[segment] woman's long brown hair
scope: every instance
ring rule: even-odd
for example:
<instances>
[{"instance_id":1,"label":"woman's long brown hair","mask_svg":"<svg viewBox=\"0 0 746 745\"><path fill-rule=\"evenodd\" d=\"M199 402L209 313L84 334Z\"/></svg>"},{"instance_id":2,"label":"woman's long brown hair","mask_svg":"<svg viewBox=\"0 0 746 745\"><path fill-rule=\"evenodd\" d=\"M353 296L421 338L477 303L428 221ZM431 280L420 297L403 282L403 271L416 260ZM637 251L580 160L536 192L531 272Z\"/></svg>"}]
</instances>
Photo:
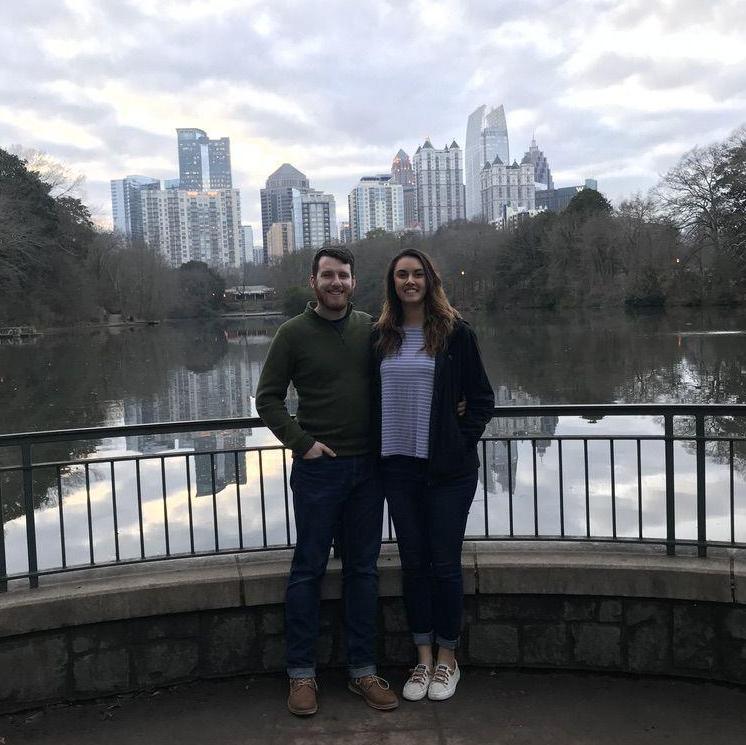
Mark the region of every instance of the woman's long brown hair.
<instances>
[{"instance_id":1,"label":"woman's long brown hair","mask_svg":"<svg viewBox=\"0 0 746 745\"><path fill-rule=\"evenodd\" d=\"M396 293L394 278L395 267L399 260L405 257L415 258L421 263L424 270L426 282L424 302L424 350L432 357L445 348L448 336L453 332L456 321L461 315L450 304L443 288L441 280L429 256L420 250L413 248L407 248L398 253L391 261L385 277L385 297L380 317L374 326L380 332L376 347L382 356L394 354L398 351L402 343L404 314L402 304Z\"/></svg>"}]
</instances>

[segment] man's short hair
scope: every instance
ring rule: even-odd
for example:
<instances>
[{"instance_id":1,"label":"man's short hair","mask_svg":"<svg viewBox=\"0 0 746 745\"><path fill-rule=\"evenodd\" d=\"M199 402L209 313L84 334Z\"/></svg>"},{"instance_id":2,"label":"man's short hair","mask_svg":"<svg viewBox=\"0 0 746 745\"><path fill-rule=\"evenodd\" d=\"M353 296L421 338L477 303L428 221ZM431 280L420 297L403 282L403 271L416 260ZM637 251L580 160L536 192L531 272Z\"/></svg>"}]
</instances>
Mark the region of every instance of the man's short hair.
<instances>
[{"instance_id":1,"label":"man's short hair","mask_svg":"<svg viewBox=\"0 0 746 745\"><path fill-rule=\"evenodd\" d=\"M324 256L330 257L350 266L352 276L354 276L354 256L349 249L342 247L325 247L318 250L314 256L312 266L312 276L317 276L320 259Z\"/></svg>"}]
</instances>

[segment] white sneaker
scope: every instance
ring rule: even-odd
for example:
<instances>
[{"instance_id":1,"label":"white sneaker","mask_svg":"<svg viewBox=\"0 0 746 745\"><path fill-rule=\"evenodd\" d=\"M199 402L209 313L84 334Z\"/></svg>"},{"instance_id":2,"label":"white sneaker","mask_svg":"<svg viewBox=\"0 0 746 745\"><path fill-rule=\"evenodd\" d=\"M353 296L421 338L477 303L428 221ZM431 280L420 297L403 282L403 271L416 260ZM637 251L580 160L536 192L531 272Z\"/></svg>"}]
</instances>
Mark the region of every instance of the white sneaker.
<instances>
[{"instance_id":1,"label":"white sneaker","mask_svg":"<svg viewBox=\"0 0 746 745\"><path fill-rule=\"evenodd\" d=\"M446 664L438 664L428 688L427 694L429 699L438 701L447 699L454 695L460 676L460 671L456 662L455 668L452 672Z\"/></svg>"},{"instance_id":2,"label":"white sneaker","mask_svg":"<svg viewBox=\"0 0 746 745\"><path fill-rule=\"evenodd\" d=\"M415 668L410 671L410 676L404 686L402 694L403 698L412 701L418 701L422 699L427 695L432 676L432 670L424 664L417 664Z\"/></svg>"}]
</instances>

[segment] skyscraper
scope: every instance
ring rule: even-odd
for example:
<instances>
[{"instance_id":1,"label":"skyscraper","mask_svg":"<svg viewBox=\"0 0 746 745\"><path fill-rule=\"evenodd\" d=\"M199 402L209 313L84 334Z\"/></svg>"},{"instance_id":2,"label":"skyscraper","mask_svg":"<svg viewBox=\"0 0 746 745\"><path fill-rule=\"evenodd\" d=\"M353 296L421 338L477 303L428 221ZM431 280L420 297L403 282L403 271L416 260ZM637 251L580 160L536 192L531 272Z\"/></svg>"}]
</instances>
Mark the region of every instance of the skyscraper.
<instances>
[{"instance_id":1,"label":"skyscraper","mask_svg":"<svg viewBox=\"0 0 746 745\"><path fill-rule=\"evenodd\" d=\"M217 189L232 189L232 182L229 138L210 139L204 131L196 128L177 128L180 188L190 190Z\"/></svg>"},{"instance_id":2,"label":"skyscraper","mask_svg":"<svg viewBox=\"0 0 746 745\"><path fill-rule=\"evenodd\" d=\"M351 241L363 240L369 232L377 228L389 232L401 231L404 227L404 216L403 187L399 184L395 183L390 175L385 174L377 176L362 177L358 185L348 194Z\"/></svg>"},{"instance_id":3,"label":"skyscraper","mask_svg":"<svg viewBox=\"0 0 746 745\"><path fill-rule=\"evenodd\" d=\"M497 155L504 164L510 163L509 152L509 140L506 119L503 105L488 111L486 105L481 105L468 117L465 150L465 162L466 218L478 220L482 218L481 183L481 171L486 162L492 163Z\"/></svg>"},{"instance_id":4,"label":"skyscraper","mask_svg":"<svg viewBox=\"0 0 746 745\"><path fill-rule=\"evenodd\" d=\"M435 232L440 226L465 217L462 151L454 140L450 146L446 145L442 150L435 149L428 138L423 145L417 148L413 160L416 179L418 222L425 234Z\"/></svg>"},{"instance_id":5,"label":"skyscraper","mask_svg":"<svg viewBox=\"0 0 746 745\"><path fill-rule=\"evenodd\" d=\"M130 175L123 179L111 180L112 210L114 229L133 240L143 240L143 225L140 193L142 189L156 190L160 189L160 181L154 178L138 175Z\"/></svg>"},{"instance_id":6,"label":"skyscraper","mask_svg":"<svg viewBox=\"0 0 746 745\"><path fill-rule=\"evenodd\" d=\"M486 220L493 223L503 224L510 213L532 212L536 208L535 197L534 166L530 163L524 163L520 165L516 162L509 166L503 163L496 155L493 163L485 163L481 173L481 194L482 204L481 213Z\"/></svg>"},{"instance_id":7,"label":"skyscraper","mask_svg":"<svg viewBox=\"0 0 746 745\"><path fill-rule=\"evenodd\" d=\"M240 267L242 259L240 224L240 201L239 192L233 189L199 190L166 189L162 190L145 190L140 192L143 217L143 238L152 249L160 251L169 263L176 267L191 260L200 261L217 268Z\"/></svg>"},{"instance_id":8,"label":"skyscraper","mask_svg":"<svg viewBox=\"0 0 746 745\"><path fill-rule=\"evenodd\" d=\"M333 195L310 189L304 190L292 188L292 217L295 245L295 250L310 249L317 249L331 244L333 239L337 238L335 199Z\"/></svg>"},{"instance_id":9,"label":"skyscraper","mask_svg":"<svg viewBox=\"0 0 746 745\"><path fill-rule=\"evenodd\" d=\"M268 248L267 235L272 224L278 222L292 222L293 216L292 212L293 202L292 189L302 190L310 188L309 181L305 175L288 163L284 163L273 173L267 178L265 188L260 190L262 221L262 231L265 263L268 259Z\"/></svg>"},{"instance_id":10,"label":"skyscraper","mask_svg":"<svg viewBox=\"0 0 746 745\"><path fill-rule=\"evenodd\" d=\"M392 182L400 184L403 188L404 216L404 226L407 228L414 228L417 224L416 179L410 159L406 152L400 149L394 159L392 165Z\"/></svg>"},{"instance_id":11,"label":"skyscraper","mask_svg":"<svg viewBox=\"0 0 746 745\"><path fill-rule=\"evenodd\" d=\"M550 168L546 157L536 144L535 138L533 136L529 150L525 153L521 163L523 164L530 163L534 168L534 179L537 189L553 189L554 187Z\"/></svg>"}]
</instances>

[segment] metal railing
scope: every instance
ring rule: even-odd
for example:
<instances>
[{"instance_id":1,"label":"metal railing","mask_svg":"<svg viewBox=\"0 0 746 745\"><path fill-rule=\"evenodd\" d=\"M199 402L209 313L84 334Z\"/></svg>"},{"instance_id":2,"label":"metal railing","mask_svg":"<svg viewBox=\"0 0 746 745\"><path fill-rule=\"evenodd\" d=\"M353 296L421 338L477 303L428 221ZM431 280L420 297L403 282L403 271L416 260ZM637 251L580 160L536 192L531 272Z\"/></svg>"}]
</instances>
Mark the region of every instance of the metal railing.
<instances>
[{"instance_id":1,"label":"metal railing","mask_svg":"<svg viewBox=\"0 0 746 745\"><path fill-rule=\"evenodd\" d=\"M249 418L105 427L0 435L0 453L16 460L0 468L0 589L6 591L10 580L28 580L30 587L38 587L39 577L85 568L138 563L193 556L287 548L293 545L294 529L288 485L288 452L278 445L162 449L154 453L136 451L108 457L99 452L70 457L70 444L188 433L236 433L265 426L259 418ZM469 540L531 540L662 544L671 556L679 545L693 546L702 558L710 547L746 548L736 535L737 510L736 482L740 480L740 451L746 439L736 425L746 424L746 405L637 405L504 406L495 408L492 424L513 423L507 426L490 426L480 444L481 482L470 517ZM728 487L727 515L716 516L718 526L727 518L726 538L708 537L707 473L708 448L716 450L718 468L726 467ZM692 470L686 474L696 493L696 510L689 523L697 528L692 538L677 536L677 476L674 450L679 447L679 458L693 460ZM662 432L594 432L603 426L598 421L579 433L555 434L556 422L571 418L594 419L642 416ZM599 443L608 448L608 490L591 487L589 445L597 449ZM664 494L665 516L653 531L644 528L644 492L652 489ZM71 540L65 512L74 501L83 525L76 547L85 546L85 559L71 561L69 554ZM625 497L619 497L620 443L633 444L632 468L636 477L624 481ZM123 470L135 470L128 504L133 514L128 524L123 514ZM8 525L15 529L13 561L18 564L23 551L25 567L8 571ZM611 522L607 528L594 526L591 514L602 500ZM636 512L636 531L619 530L620 500L627 516ZM518 451L530 460L530 475L518 484ZM654 482L643 490L643 456L653 462ZM516 525L516 506L533 517L531 529L521 530ZM551 530L540 527L547 504L559 519ZM556 452L556 468L538 464L537 453ZM539 471L553 473L557 482L539 490ZM67 455L35 458L35 451L64 448ZM505 485L491 489L497 459ZM532 432L532 423L554 419L554 427ZM676 432L675 423L694 420L693 431ZM387 519L382 540L395 541L391 520ZM44 521L42 546L46 557L40 566L39 519ZM580 510L580 518L568 527L569 506ZM201 518L195 514L196 500L207 496L209 509L200 501ZM497 510L505 516L503 528L495 528ZM647 449L662 444L662 458ZM108 481L104 497L93 490ZM253 522L254 539L247 538L248 522ZM268 524L268 509L280 514ZM567 456L572 447L580 451L573 460ZM121 549L125 534L129 540L129 550ZM107 524L112 536L99 537ZM580 468L571 485L569 471ZM94 505L105 516L94 518ZM269 477L266 468L270 460L273 472ZM152 549L155 533L162 534Z\"/></svg>"}]
</instances>

